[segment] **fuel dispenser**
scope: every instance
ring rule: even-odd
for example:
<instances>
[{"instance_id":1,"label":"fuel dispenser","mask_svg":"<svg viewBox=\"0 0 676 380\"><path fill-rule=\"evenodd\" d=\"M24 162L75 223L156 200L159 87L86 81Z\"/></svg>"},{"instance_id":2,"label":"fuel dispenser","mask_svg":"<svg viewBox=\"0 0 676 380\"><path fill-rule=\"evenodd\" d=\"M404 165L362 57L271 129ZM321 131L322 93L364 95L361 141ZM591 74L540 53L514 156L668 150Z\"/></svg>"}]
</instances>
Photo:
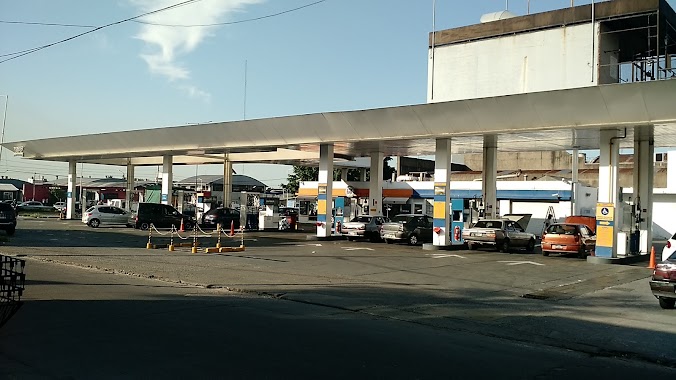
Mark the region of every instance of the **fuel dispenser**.
<instances>
[{"instance_id":1,"label":"fuel dispenser","mask_svg":"<svg viewBox=\"0 0 676 380\"><path fill-rule=\"evenodd\" d=\"M349 221L351 216L351 199L347 197L337 197L334 201L334 231L339 234L341 231L341 227L344 223Z\"/></svg>"},{"instance_id":2,"label":"fuel dispenser","mask_svg":"<svg viewBox=\"0 0 676 380\"><path fill-rule=\"evenodd\" d=\"M452 245L461 245L465 243L462 237L462 231L464 227L464 199L451 199L451 238L450 240Z\"/></svg>"},{"instance_id":3,"label":"fuel dispenser","mask_svg":"<svg viewBox=\"0 0 676 380\"><path fill-rule=\"evenodd\" d=\"M630 209L631 213L630 215L631 221L630 225L632 226L629 237L629 250L630 254L635 255L640 253L641 223L646 220L642 216L642 211L639 197L637 197L635 201L631 204Z\"/></svg>"},{"instance_id":4,"label":"fuel dispenser","mask_svg":"<svg viewBox=\"0 0 676 380\"><path fill-rule=\"evenodd\" d=\"M259 217L258 228L259 230L272 229L277 229L279 220L279 198L271 198L261 197L259 200Z\"/></svg>"},{"instance_id":5,"label":"fuel dispenser","mask_svg":"<svg viewBox=\"0 0 676 380\"><path fill-rule=\"evenodd\" d=\"M201 192L196 194L195 212L195 216L198 223L201 221L204 214L211 210L212 206L216 202L216 198L211 195L211 192Z\"/></svg>"}]
</instances>

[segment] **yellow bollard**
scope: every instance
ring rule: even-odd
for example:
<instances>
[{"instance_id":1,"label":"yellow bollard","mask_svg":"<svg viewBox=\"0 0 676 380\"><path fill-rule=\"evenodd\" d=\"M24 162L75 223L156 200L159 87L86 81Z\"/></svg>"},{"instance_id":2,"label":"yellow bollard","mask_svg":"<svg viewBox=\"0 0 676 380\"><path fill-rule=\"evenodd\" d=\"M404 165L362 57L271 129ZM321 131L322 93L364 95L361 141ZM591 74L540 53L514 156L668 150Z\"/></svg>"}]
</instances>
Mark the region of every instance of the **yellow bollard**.
<instances>
[{"instance_id":1,"label":"yellow bollard","mask_svg":"<svg viewBox=\"0 0 676 380\"><path fill-rule=\"evenodd\" d=\"M194 245L191 249L191 253L196 254L197 252L197 247L195 246Z\"/></svg>"},{"instance_id":2,"label":"yellow bollard","mask_svg":"<svg viewBox=\"0 0 676 380\"><path fill-rule=\"evenodd\" d=\"M175 249L174 245L172 244L171 243L168 247L168 251L174 251Z\"/></svg>"},{"instance_id":3,"label":"yellow bollard","mask_svg":"<svg viewBox=\"0 0 676 380\"><path fill-rule=\"evenodd\" d=\"M216 248L220 248L221 246L221 227L220 222L218 225L217 223L218 234L218 238L216 246Z\"/></svg>"},{"instance_id":4,"label":"yellow bollard","mask_svg":"<svg viewBox=\"0 0 676 380\"><path fill-rule=\"evenodd\" d=\"M148 241L146 247L146 249L153 249L153 246L151 242L152 228L152 226L149 226L149 232Z\"/></svg>"}]
</instances>

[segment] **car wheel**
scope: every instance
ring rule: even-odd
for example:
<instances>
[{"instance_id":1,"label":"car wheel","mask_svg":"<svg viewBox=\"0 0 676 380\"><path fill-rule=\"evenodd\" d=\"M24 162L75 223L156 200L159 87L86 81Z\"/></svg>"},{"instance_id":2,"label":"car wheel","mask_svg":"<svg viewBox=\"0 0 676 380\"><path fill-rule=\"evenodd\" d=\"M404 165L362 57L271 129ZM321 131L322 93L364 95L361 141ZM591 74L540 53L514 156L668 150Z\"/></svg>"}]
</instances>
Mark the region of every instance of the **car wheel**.
<instances>
[{"instance_id":1,"label":"car wheel","mask_svg":"<svg viewBox=\"0 0 676 380\"><path fill-rule=\"evenodd\" d=\"M385 239L385 242L388 244L393 244L393 240L387 239Z\"/></svg>"},{"instance_id":2,"label":"car wheel","mask_svg":"<svg viewBox=\"0 0 676 380\"><path fill-rule=\"evenodd\" d=\"M187 230L192 230L193 228L193 224L191 222L187 221L188 222L184 222L184 229Z\"/></svg>"},{"instance_id":3,"label":"car wheel","mask_svg":"<svg viewBox=\"0 0 676 380\"><path fill-rule=\"evenodd\" d=\"M587 254L586 255L587 249L585 245L581 245L578 252L578 257L582 259L586 258Z\"/></svg>"},{"instance_id":4,"label":"car wheel","mask_svg":"<svg viewBox=\"0 0 676 380\"><path fill-rule=\"evenodd\" d=\"M502 241L499 246L499 250L505 253L507 253L509 252L511 248L509 239L506 239Z\"/></svg>"},{"instance_id":5,"label":"car wheel","mask_svg":"<svg viewBox=\"0 0 676 380\"><path fill-rule=\"evenodd\" d=\"M149 223L145 222L144 222L140 224L139 228L144 231L149 229L150 227Z\"/></svg>"},{"instance_id":6,"label":"car wheel","mask_svg":"<svg viewBox=\"0 0 676 380\"><path fill-rule=\"evenodd\" d=\"M477 249L477 245L473 243L468 242L467 245L469 250L473 250Z\"/></svg>"},{"instance_id":7,"label":"car wheel","mask_svg":"<svg viewBox=\"0 0 676 380\"><path fill-rule=\"evenodd\" d=\"M549 256L549 252L545 251L542 251L542 255L545 256Z\"/></svg>"},{"instance_id":8,"label":"car wheel","mask_svg":"<svg viewBox=\"0 0 676 380\"><path fill-rule=\"evenodd\" d=\"M408 244L413 246L418 244L418 236L415 234L411 234L408 239Z\"/></svg>"},{"instance_id":9,"label":"car wheel","mask_svg":"<svg viewBox=\"0 0 676 380\"><path fill-rule=\"evenodd\" d=\"M98 228L100 225L100 221L97 219L93 219L88 222L89 226L93 228Z\"/></svg>"},{"instance_id":10,"label":"car wheel","mask_svg":"<svg viewBox=\"0 0 676 380\"><path fill-rule=\"evenodd\" d=\"M529 253L531 253L533 252L535 247L535 243L534 239L530 239L526 247L526 251Z\"/></svg>"},{"instance_id":11,"label":"car wheel","mask_svg":"<svg viewBox=\"0 0 676 380\"><path fill-rule=\"evenodd\" d=\"M676 299L672 298L668 298L660 297L659 300L659 304L662 309L674 309L674 307L676 303Z\"/></svg>"}]
</instances>

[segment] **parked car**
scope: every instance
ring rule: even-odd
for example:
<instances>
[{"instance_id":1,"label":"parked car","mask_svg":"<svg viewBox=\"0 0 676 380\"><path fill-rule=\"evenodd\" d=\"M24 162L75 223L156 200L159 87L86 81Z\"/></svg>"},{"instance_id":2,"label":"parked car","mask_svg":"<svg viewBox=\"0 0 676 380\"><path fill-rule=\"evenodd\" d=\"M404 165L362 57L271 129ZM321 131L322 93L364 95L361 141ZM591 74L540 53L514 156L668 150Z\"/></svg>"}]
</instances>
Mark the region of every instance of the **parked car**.
<instances>
[{"instance_id":1,"label":"parked car","mask_svg":"<svg viewBox=\"0 0 676 380\"><path fill-rule=\"evenodd\" d=\"M66 208L66 202L59 201L61 202L56 202L53 204L53 208L58 211L60 212Z\"/></svg>"},{"instance_id":2,"label":"parked car","mask_svg":"<svg viewBox=\"0 0 676 380\"><path fill-rule=\"evenodd\" d=\"M16 213L13 206L8 203L0 203L0 229L6 231L7 235L14 235L16 227L17 224Z\"/></svg>"},{"instance_id":3,"label":"parked car","mask_svg":"<svg viewBox=\"0 0 676 380\"><path fill-rule=\"evenodd\" d=\"M53 207L49 206L45 206L45 205L38 201L26 201L17 205L17 209L16 207L17 212L22 211L54 211Z\"/></svg>"},{"instance_id":4,"label":"parked car","mask_svg":"<svg viewBox=\"0 0 676 380\"><path fill-rule=\"evenodd\" d=\"M543 233L541 245L542 253L545 257L552 253L567 254L576 253L580 258L584 258L595 250L596 241L596 237L594 233L587 225L570 223L557 223L549 226Z\"/></svg>"},{"instance_id":5,"label":"parked car","mask_svg":"<svg viewBox=\"0 0 676 380\"><path fill-rule=\"evenodd\" d=\"M240 228L240 214L237 210L227 207L218 207L210 210L202 216L201 224L205 226L212 227L216 227L219 223L223 229L229 229L233 223L235 228Z\"/></svg>"},{"instance_id":6,"label":"parked car","mask_svg":"<svg viewBox=\"0 0 676 380\"><path fill-rule=\"evenodd\" d=\"M526 227L530 219L530 215L506 215L501 219L487 219L479 220L473 227L464 229L462 233L463 238L467 244L469 249L475 249L476 247L485 245L492 246L503 252L509 252L514 248L525 248L529 253L534 250L536 239L535 235L525 231L521 224L524 223Z\"/></svg>"},{"instance_id":7,"label":"parked car","mask_svg":"<svg viewBox=\"0 0 676 380\"><path fill-rule=\"evenodd\" d=\"M381 236L380 232L383 224L391 221L389 218L382 216L375 216L363 215L354 218L342 225L341 232L350 241L360 238L366 238L373 242L381 241Z\"/></svg>"},{"instance_id":8,"label":"parked car","mask_svg":"<svg viewBox=\"0 0 676 380\"><path fill-rule=\"evenodd\" d=\"M676 303L676 253L673 253L663 261L657 265L653 271L652 277L650 281L650 286L652 293L658 300L660 306L664 309L673 309Z\"/></svg>"},{"instance_id":9,"label":"parked car","mask_svg":"<svg viewBox=\"0 0 676 380\"><path fill-rule=\"evenodd\" d=\"M102 205L89 207L82 215L82 222L91 227L96 228L103 224L128 224L129 213L122 209L114 206Z\"/></svg>"},{"instance_id":10,"label":"parked car","mask_svg":"<svg viewBox=\"0 0 676 380\"><path fill-rule=\"evenodd\" d=\"M147 230L151 224L160 228L168 228L174 226L179 229L182 221L185 229L192 229L194 225L194 219L189 216L179 213L173 206L169 205L154 203L139 203L136 211L129 214L127 226Z\"/></svg>"},{"instance_id":11,"label":"parked car","mask_svg":"<svg viewBox=\"0 0 676 380\"><path fill-rule=\"evenodd\" d=\"M433 222L431 217L426 215L410 214L401 214L394 217L391 222L382 223L381 234L382 240L389 244L396 242L406 242L410 245L416 245L422 242L431 242L433 239Z\"/></svg>"},{"instance_id":12,"label":"parked car","mask_svg":"<svg viewBox=\"0 0 676 380\"><path fill-rule=\"evenodd\" d=\"M676 233L670 237L667 241L662 251L661 260L662 261L664 261L671 256L676 252Z\"/></svg>"}]
</instances>

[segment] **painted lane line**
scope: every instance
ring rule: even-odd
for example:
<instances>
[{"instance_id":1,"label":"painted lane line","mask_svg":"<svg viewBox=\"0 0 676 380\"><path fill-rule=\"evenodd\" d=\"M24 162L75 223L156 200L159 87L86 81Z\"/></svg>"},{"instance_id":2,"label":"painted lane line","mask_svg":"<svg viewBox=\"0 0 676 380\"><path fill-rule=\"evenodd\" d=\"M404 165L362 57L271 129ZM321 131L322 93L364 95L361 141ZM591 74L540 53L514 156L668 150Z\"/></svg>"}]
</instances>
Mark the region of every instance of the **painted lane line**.
<instances>
[{"instance_id":1,"label":"painted lane line","mask_svg":"<svg viewBox=\"0 0 676 380\"><path fill-rule=\"evenodd\" d=\"M506 263L506 264L511 266L516 265L520 265L527 264L539 266L544 266L545 264L529 261L497 261L500 263Z\"/></svg>"},{"instance_id":2,"label":"painted lane line","mask_svg":"<svg viewBox=\"0 0 676 380\"><path fill-rule=\"evenodd\" d=\"M429 255L435 259L443 258L454 257L464 259L466 259L466 257L460 255L454 254L426 254Z\"/></svg>"},{"instance_id":3,"label":"painted lane line","mask_svg":"<svg viewBox=\"0 0 676 380\"><path fill-rule=\"evenodd\" d=\"M343 250L349 251L364 250L373 251L375 250L371 248L361 247L342 247Z\"/></svg>"}]
</instances>

